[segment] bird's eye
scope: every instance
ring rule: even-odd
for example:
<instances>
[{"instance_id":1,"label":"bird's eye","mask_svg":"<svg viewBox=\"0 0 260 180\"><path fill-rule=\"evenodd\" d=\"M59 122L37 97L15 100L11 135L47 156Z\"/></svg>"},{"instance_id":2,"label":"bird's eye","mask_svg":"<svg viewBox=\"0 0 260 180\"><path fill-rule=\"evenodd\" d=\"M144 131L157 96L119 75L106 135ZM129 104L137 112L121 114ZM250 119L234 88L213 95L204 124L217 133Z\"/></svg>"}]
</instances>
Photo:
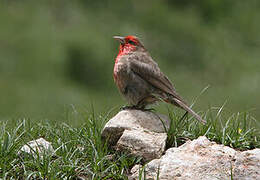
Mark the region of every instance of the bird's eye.
<instances>
[{"instance_id":1,"label":"bird's eye","mask_svg":"<svg viewBox=\"0 0 260 180\"><path fill-rule=\"evenodd\" d=\"M134 41L130 40L128 42L129 44L136 45Z\"/></svg>"}]
</instances>

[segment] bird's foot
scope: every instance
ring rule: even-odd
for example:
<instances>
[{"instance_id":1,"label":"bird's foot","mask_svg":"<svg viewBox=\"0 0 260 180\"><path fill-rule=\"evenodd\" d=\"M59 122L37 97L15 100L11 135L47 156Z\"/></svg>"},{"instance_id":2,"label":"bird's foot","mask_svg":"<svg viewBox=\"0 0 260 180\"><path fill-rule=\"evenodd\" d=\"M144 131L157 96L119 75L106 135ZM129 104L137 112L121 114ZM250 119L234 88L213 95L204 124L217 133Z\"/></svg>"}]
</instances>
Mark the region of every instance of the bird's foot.
<instances>
[{"instance_id":1,"label":"bird's foot","mask_svg":"<svg viewBox=\"0 0 260 180\"><path fill-rule=\"evenodd\" d=\"M134 106L129 106L125 105L127 106L123 106L119 109L122 110L127 110L136 109L136 107Z\"/></svg>"},{"instance_id":2,"label":"bird's foot","mask_svg":"<svg viewBox=\"0 0 260 180\"><path fill-rule=\"evenodd\" d=\"M133 105L134 106L124 106L119 109L122 110L135 110L148 111L153 112L156 110L154 108L150 108L146 109L146 108Z\"/></svg>"},{"instance_id":3,"label":"bird's foot","mask_svg":"<svg viewBox=\"0 0 260 180\"><path fill-rule=\"evenodd\" d=\"M153 108L148 108L146 109L145 108L141 109L143 111L154 112L157 111Z\"/></svg>"}]
</instances>

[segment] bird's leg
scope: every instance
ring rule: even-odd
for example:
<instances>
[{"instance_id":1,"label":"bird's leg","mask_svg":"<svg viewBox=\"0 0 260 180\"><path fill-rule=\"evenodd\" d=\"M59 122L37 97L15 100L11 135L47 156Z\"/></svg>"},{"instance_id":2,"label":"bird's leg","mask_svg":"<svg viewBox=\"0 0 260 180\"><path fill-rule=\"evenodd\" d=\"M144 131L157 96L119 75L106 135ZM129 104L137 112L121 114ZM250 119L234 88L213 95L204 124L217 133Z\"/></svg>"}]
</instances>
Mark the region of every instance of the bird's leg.
<instances>
[{"instance_id":1,"label":"bird's leg","mask_svg":"<svg viewBox=\"0 0 260 180\"><path fill-rule=\"evenodd\" d=\"M144 101L147 99L142 99L144 100L139 101L137 105L136 106L138 110L145 111L151 111L149 112L154 111L156 110L153 108L145 108L147 105L147 101Z\"/></svg>"},{"instance_id":2,"label":"bird's leg","mask_svg":"<svg viewBox=\"0 0 260 180\"><path fill-rule=\"evenodd\" d=\"M119 109L121 110L134 109L135 109L135 106L134 105L130 106L131 105L127 105L123 106Z\"/></svg>"},{"instance_id":3,"label":"bird's leg","mask_svg":"<svg viewBox=\"0 0 260 180\"><path fill-rule=\"evenodd\" d=\"M151 108L145 108L145 106L134 105L130 106L126 105L128 106L124 106L119 109L122 110L134 110L149 111L155 111L155 109Z\"/></svg>"},{"instance_id":4,"label":"bird's leg","mask_svg":"<svg viewBox=\"0 0 260 180\"><path fill-rule=\"evenodd\" d=\"M146 97L142 99L135 105L127 106L123 106L121 109L121 110L132 109L144 111L155 111L155 109L153 108L144 108L149 104L151 104L157 101L157 98L154 96L149 96L147 97Z\"/></svg>"},{"instance_id":5,"label":"bird's leg","mask_svg":"<svg viewBox=\"0 0 260 180\"><path fill-rule=\"evenodd\" d=\"M153 108L145 108L140 110L144 111L154 112L157 111Z\"/></svg>"},{"instance_id":6,"label":"bird's leg","mask_svg":"<svg viewBox=\"0 0 260 180\"><path fill-rule=\"evenodd\" d=\"M122 107L121 106L120 110L144 110L146 109L142 106L136 105L127 105Z\"/></svg>"},{"instance_id":7,"label":"bird's leg","mask_svg":"<svg viewBox=\"0 0 260 180\"><path fill-rule=\"evenodd\" d=\"M151 112L156 110L153 108L145 108L145 106L134 106L132 109L144 111L148 111Z\"/></svg>"}]
</instances>

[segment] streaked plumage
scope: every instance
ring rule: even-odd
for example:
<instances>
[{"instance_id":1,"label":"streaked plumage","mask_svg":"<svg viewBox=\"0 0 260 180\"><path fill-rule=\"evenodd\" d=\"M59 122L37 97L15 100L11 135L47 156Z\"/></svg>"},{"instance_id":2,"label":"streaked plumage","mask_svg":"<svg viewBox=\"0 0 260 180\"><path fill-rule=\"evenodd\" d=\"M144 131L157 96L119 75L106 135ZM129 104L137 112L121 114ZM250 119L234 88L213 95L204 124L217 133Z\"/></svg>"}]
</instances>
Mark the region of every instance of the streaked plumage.
<instances>
[{"instance_id":1,"label":"streaked plumage","mask_svg":"<svg viewBox=\"0 0 260 180\"><path fill-rule=\"evenodd\" d=\"M115 36L114 38L120 41L120 48L119 53L115 61L114 72L114 80L121 94L125 97L129 104L137 108L143 109L148 105L158 101L162 100L166 102L177 106L185 110L190 113L198 120L204 123L206 122L189 107L185 101L178 95L174 87L170 81L161 71L158 65L152 58L141 42L134 36L129 36L123 37Z\"/></svg>"}]
</instances>

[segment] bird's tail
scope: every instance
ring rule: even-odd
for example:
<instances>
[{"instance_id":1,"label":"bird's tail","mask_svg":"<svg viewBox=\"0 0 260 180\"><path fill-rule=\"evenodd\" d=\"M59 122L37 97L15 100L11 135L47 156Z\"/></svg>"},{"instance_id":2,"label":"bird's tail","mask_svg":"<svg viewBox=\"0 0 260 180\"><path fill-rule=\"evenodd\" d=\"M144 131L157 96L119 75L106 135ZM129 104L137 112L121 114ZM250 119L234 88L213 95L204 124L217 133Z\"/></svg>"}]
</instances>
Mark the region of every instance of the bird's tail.
<instances>
[{"instance_id":1,"label":"bird's tail","mask_svg":"<svg viewBox=\"0 0 260 180\"><path fill-rule=\"evenodd\" d=\"M202 119L199 115L192 110L187 104L180 100L174 97L171 97L170 99L170 103L176 105L180 107L188 112L193 116L199 121L204 124L206 124L206 121Z\"/></svg>"}]
</instances>

